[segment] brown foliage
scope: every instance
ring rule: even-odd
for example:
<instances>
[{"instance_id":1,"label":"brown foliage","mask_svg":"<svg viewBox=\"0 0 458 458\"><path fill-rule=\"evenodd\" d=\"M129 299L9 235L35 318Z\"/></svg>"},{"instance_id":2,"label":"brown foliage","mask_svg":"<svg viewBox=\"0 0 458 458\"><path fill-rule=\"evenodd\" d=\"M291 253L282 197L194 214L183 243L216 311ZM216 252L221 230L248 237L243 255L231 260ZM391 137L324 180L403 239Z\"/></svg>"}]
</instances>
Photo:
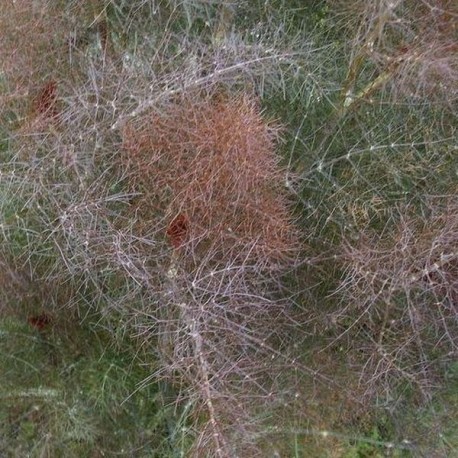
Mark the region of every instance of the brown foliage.
<instances>
[{"instance_id":1,"label":"brown foliage","mask_svg":"<svg viewBox=\"0 0 458 458\"><path fill-rule=\"evenodd\" d=\"M42 313L37 315L32 315L28 317L28 323L33 327L40 331L44 330L47 327L52 323L52 318L46 313Z\"/></svg>"},{"instance_id":2,"label":"brown foliage","mask_svg":"<svg viewBox=\"0 0 458 458\"><path fill-rule=\"evenodd\" d=\"M188 98L181 99L126 126L123 135L125 153L123 159L130 169L132 182L136 190L140 188L146 195L140 207L149 212L151 217L164 215L169 222L167 232L173 246L181 245L186 234L187 246L195 254L203 249L207 252L209 248L219 251L223 258L244 257L272 262L287 258L297 247L297 241L291 220L287 198L283 186L284 179L275 152L275 139L279 129L266 123L254 101L245 95L231 99L210 97L200 100Z\"/></svg>"},{"instance_id":3,"label":"brown foliage","mask_svg":"<svg viewBox=\"0 0 458 458\"><path fill-rule=\"evenodd\" d=\"M32 120L35 127L37 114L41 121L48 121L57 115L56 101L58 93L56 81L68 80L77 75L80 68L76 67L77 53L74 43L84 27L85 22L89 22L90 7L97 2L68 2L61 0L42 0L38 1L20 0L5 0L1 3L0 26L0 57L2 65L2 85L8 90L0 94L0 114L13 111L21 122L26 119L26 128L29 128L28 123ZM78 14L79 23L75 24L72 16Z\"/></svg>"},{"instance_id":4,"label":"brown foliage","mask_svg":"<svg viewBox=\"0 0 458 458\"><path fill-rule=\"evenodd\" d=\"M63 22L62 12L59 4L47 2L31 2L24 0L6 0L2 5L0 43L2 66L7 77L19 85L29 86L35 84L43 76L53 71L58 54L63 50L59 48L60 38L66 31Z\"/></svg>"},{"instance_id":5,"label":"brown foliage","mask_svg":"<svg viewBox=\"0 0 458 458\"><path fill-rule=\"evenodd\" d=\"M34 111L38 114L43 116L47 118L53 118L57 116L58 112L56 104L57 102L58 91L57 82L53 80L49 80L40 88L36 96L33 101Z\"/></svg>"},{"instance_id":6,"label":"brown foliage","mask_svg":"<svg viewBox=\"0 0 458 458\"><path fill-rule=\"evenodd\" d=\"M187 217L183 214L179 214L171 221L167 229L166 233L168 237L170 242L174 248L179 248L186 241L187 235L189 231L189 225Z\"/></svg>"}]
</instances>

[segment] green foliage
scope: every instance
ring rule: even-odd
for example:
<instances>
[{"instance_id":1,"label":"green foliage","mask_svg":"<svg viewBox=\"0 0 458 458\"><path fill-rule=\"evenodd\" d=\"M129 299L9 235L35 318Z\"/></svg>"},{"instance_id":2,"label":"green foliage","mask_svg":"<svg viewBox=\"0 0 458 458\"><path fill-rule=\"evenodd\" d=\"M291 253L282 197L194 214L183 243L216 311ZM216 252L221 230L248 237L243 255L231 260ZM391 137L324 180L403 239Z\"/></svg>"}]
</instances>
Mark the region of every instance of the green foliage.
<instances>
[{"instance_id":1,"label":"green foliage","mask_svg":"<svg viewBox=\"0 0 458 458\"><path fill-rule=\"evenodd\" d=\"M132 358L133 350L126 341L119 350L110 347L110 337L99 331L95 333L91 326L81 327L73 321L65 323L52 320L41 331L23 319L10 317L2 320L0 329L1 417L1 454L7 456L29 455L36 456L88 456L119 453L123 456L159 456L168 450L168 442L164 435L166 424L166 409L158 400L158 387L153 384L138 387L148 374Z\"/></svg>"}]
</instances>

